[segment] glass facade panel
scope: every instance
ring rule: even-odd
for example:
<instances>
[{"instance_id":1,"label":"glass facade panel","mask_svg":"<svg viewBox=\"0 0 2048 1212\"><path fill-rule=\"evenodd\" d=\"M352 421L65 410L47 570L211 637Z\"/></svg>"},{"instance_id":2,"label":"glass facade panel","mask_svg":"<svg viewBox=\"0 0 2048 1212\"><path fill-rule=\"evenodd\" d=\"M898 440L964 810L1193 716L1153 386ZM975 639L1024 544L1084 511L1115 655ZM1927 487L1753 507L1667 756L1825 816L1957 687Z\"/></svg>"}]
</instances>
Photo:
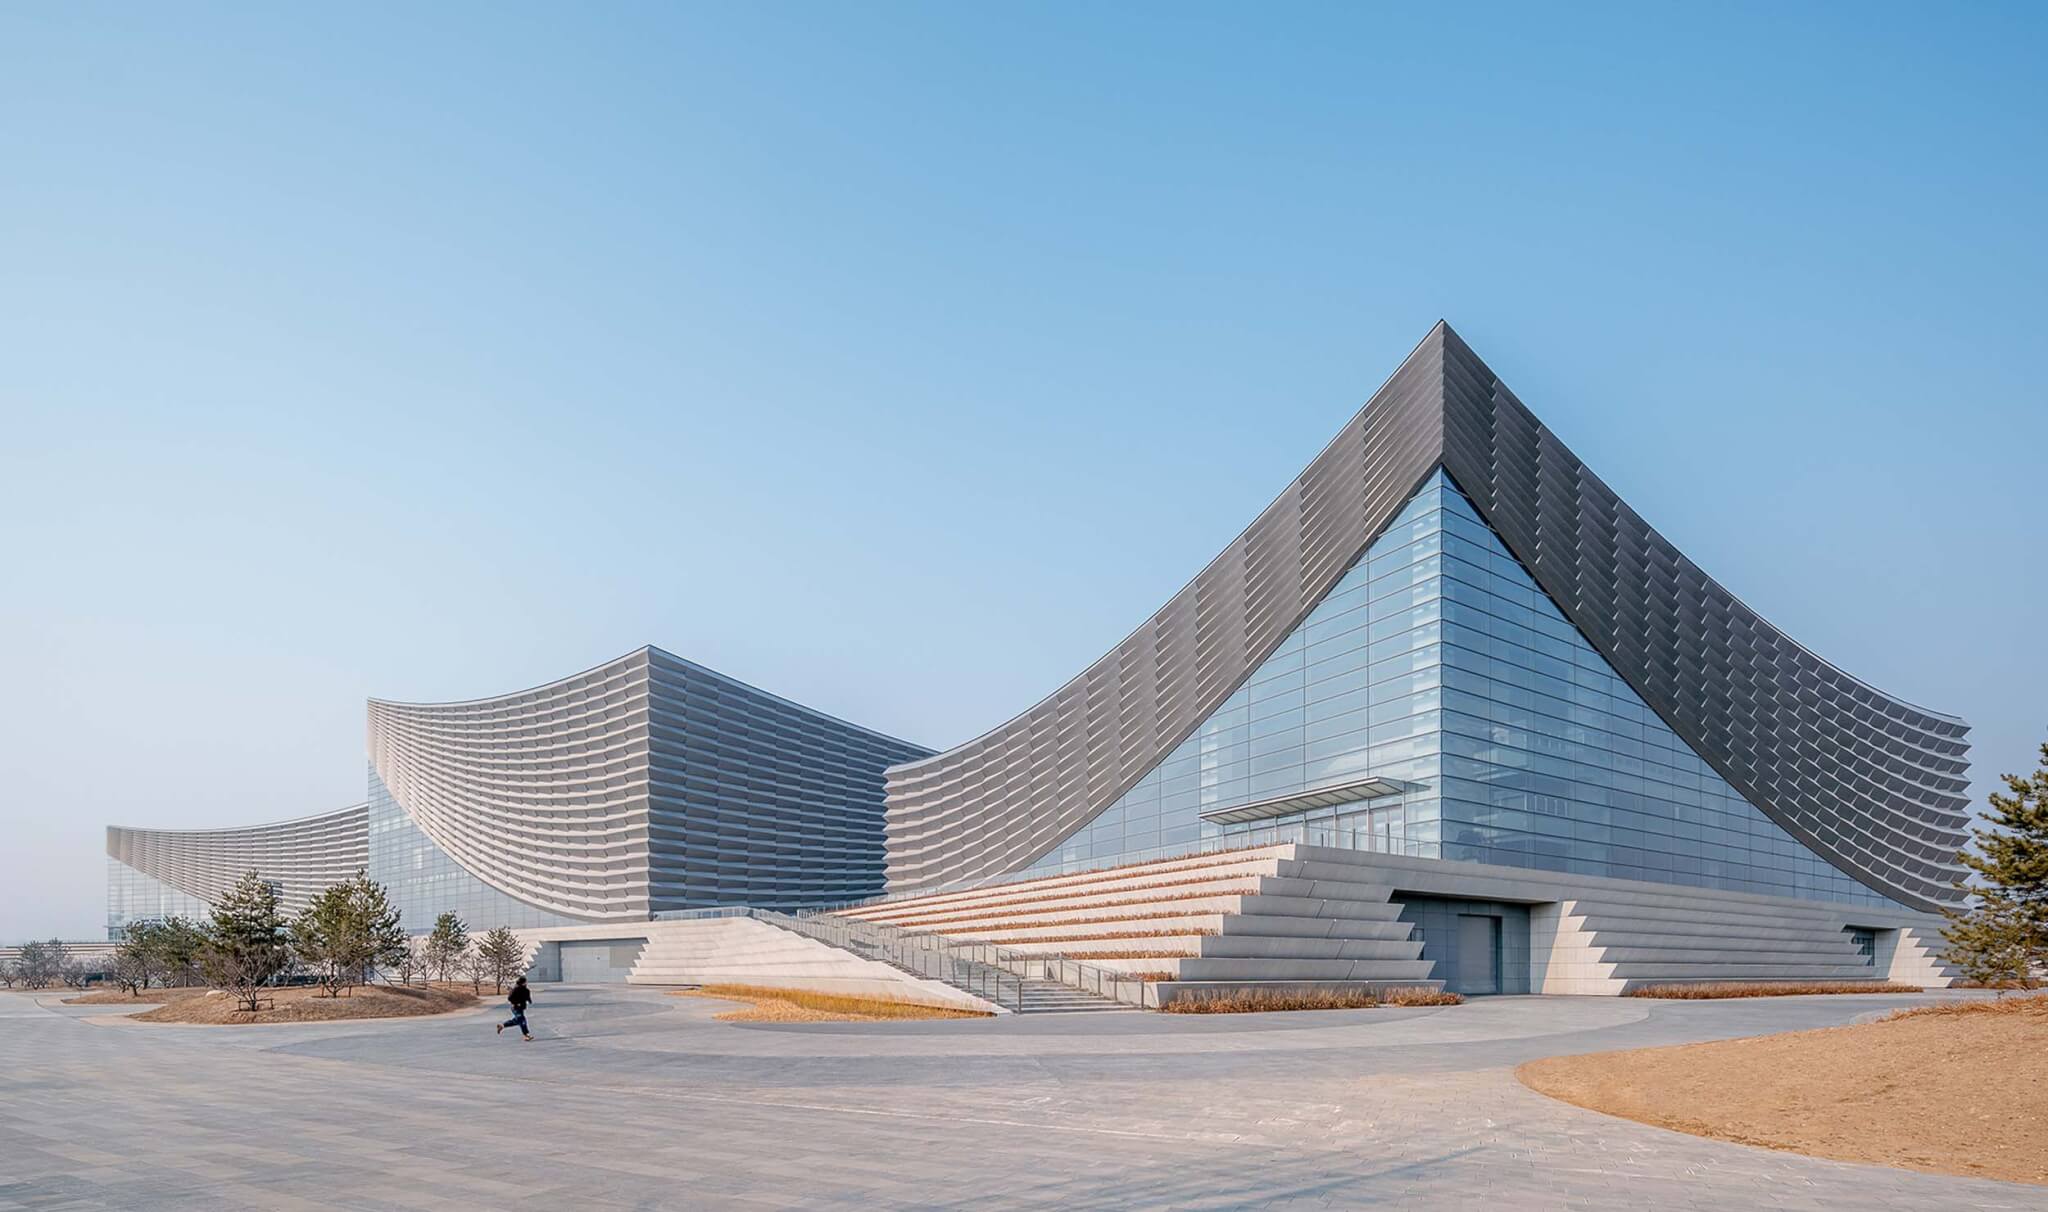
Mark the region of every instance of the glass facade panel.
<instances>
[{"instance_id":1,"label":"glass facade panel","mask_svg":"<svg viewBox=\"0 0 2048 1212\"><path fill-rule=\"evenodd\" d=\"M1780 829L1722 779L1658 718L1561 614L1440 469L1330 593L1248 681L1132 790L1031 867L1032 874L1095 866L1141 852L1299 822L1351 830L1348 843L1395 853L1863 904L1889 904ZM1404 793L1241 827L1202 822L1201 813L1368 776L1398 780L1416 788Z\"/></svg>"},{"instance_id":2,"label":"glass facade panel","mask_svg":"<svg viewBox=\"0 0 2048 1212\"><path fill-rule=\"evenodd\" d=\"M424 833L391 795L373 767L368 772L369 804L369 875L384 884L406 930L413 933L427 932L441 912L454 910L473 934L500 926L520 928L584 924L581 920L537 908L488 885L467 871Z\"/></svg>"},{"instance_id":3,"label":"glass facade panel","mask_svg":"<svg viewBox=\"0 0 2048 1212\"><path fill-rule=\"evenodd\" d=\"M211 905L110 857L108 861L108 877L107 936L109 941L122 941L130 923L180 917L195 921L205 921L211 917Z\"/></svg>"}]
</instances>

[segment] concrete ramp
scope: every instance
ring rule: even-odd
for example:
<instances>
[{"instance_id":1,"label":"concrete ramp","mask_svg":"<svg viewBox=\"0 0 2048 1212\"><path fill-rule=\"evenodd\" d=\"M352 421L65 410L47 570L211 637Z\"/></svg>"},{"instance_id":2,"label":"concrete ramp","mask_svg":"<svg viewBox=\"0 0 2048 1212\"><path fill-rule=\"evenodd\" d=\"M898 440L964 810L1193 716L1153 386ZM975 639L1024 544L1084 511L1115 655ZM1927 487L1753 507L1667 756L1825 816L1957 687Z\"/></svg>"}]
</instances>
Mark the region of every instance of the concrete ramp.
<instances>
[{"instance_id":1,"label":"concrete ramp","mask_svg":"<svg viewBox=\"0 0 2048 1212\"><path fill-rule=\"evenodd\" d=\"M917 977L884 963L864 958L745 915L613 925L530 929L518 932L536 956L536 969L543 969L546 946L601 938L642 940L637 957L624 979L627 984L658 986L738 984L897 999L990 1012L998 1007L943 983ZM539 979L561 976L542 970Z\"/></svg>"}]
</instances>

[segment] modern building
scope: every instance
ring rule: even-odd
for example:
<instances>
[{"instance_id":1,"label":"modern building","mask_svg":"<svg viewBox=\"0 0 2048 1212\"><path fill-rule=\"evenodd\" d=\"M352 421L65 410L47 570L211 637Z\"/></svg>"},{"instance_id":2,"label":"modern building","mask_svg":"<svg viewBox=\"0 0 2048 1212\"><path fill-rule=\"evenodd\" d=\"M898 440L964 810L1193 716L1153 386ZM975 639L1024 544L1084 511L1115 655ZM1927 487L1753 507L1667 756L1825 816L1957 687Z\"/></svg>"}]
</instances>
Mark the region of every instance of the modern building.
<instances>
[{"instance_id":1,"label":"modern building","mask_svg":"<svg viewBox=\"0 0 2048 1212\"><path fill-rule=\"evenodd\" d=\"M286 913L296 913L323 889L354 874L367 862L367 804L356 804L339 810L279 822L227 829L163 830L111 826L107 828L108 882L107 932L109 940L120 941L131 922L178 917L203 921L223 894L253 869L275 886Z\"/></svg>"},{"instance_id":2,"label":"modern building","mask_svg":"<svg viewBox=\"0 0 2048 1212\"><path fill-rule=\"evenodd\" d=\"M1273 504L1165 606L1094 664L1018 717L958 747L889 770L888 873L892 894L932 893L1289 839L1317 846L1317 861L1359 864L1361 886L1388 887L1439 972L1491 972L1490 988L1609 992L1658 979L1818 974L1932 950L1936 910L1959 900L1957 852L1966 836L1967 725L1866 685L1785 636L1677 550L1589 469L1442 323ZM1483 962L1455 956L1461 934L1494 950Z\"/></svg>"},{"instance_id":3,"label":"modern building","mask_svg":"<svg viewBox=\"0 0 2048 1212\"><path fill-rule=\"evenodd\" d=\"M739 904L785 909L835 904L876 894L883 888L883 770L931 751L831 717L649 646L577 675L523 691L468 702L421 704L372 700L369 705L370 873L389 886L408 921L453 908L468 920L521 927L644 920L656 913Z\"/></svg>"},{"instance_id":4,"label":"modern building","mask_svg":"<svg viewBox=\"0 0 2048 1212\"><path fill-rule=\"evenodd\" d=\"M325 887L362 869L387 886L408 927L423 931L441 911L454 910L473 927L534 927L641 921L661 912L738 904L787 909L842 903L878 894L883 888L883 770L931 751L831 717L648 646L582 673L526 690L460 703L368 703L368 802L338 812L270 825L203 831L108 829L110 938L138 918L205 915L224 890L251 869L276 882L289 912Z\"/></svg>"},{"instance_id":5,"label":"modern building","mask_svg":"<svg viewBox=\"0 0 2048 1212\"><path fill-rule=\"evenodd\" d=\"M1242 981L1358 986L1439 981L1461 991L1609 993L1670 981L1883 978L1942 984L1938 911L1959 901L1968 750L1966 724L1874 689L1795 643L1692 563L1576 458L1450 329L1440 323L1282 495L1153 617L1048 698L990 732L940 754L849 724L648 647L548 685L460 703L368 703L368 804L284 825L195 833L110 830L110 934L138 916L197 911L251 865L280 882L289 904L360 865L386 885L413 929L452 909L474 927L512 925L536 948L536 972L660 981L777 951L757 929L684 923L694 909L842 909L835 925L761 915L826 947L840 930L922 960L931 934L960 941L960 963L1042 974L1047 954L1081 954L1144 985L1148 1003ZM808 946L777 961L798 969L825 962Z\"/></svg>"}]
</instances>

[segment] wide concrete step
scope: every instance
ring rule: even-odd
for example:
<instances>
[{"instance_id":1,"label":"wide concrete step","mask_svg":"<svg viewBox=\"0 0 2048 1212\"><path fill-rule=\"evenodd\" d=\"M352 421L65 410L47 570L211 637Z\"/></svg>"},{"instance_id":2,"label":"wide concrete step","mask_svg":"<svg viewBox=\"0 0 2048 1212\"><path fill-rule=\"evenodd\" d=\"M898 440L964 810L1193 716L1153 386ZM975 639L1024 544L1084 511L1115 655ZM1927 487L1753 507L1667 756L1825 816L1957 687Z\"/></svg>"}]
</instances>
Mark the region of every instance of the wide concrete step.
<instances>
[{"instance_id":1,"label":"wide concrete step","mask_svg":"<svg viewBox=\"0 0 2048 1212\"><path fill-rule=\"evenodd\" d=\"M885 923L900 928L934 928L965 927L1025 914L1043 914L1069 910L1097 911L1172 904L1215 895L1267 896L1377 904L1389 903L1390 885L1261 875L1238 874L1159 885L1136 885L1103 893L1080 893L1024 898L1005 903L992 903L933 913L910 913L892 917Z\"/></svg>"},{"instance_id":2,"label":"wide concrete step","mask_svg":"<svg viewBox=\"0 0 2048 1212\"><path fill-rule=\"evenodd\" d=\"M1608 949L1610 954L1616 949L1649 949L1678 952L1735 950L1747 953L1826 957L1847 962L1857 955L1853 944L1844 936L1758 939L1726 934L1697 934L1671 935L1621 930L1595 930L1590 933L1595 945Z\"/></svg>"},{"instance_id":3,"label":"wide concrete step","mask_svg":"<svg viewBox=\"0 0 2048 1212\"><path fill-rule=\"evenodd\" d=\"M1406 940L1412 933L1412 925L1398 920L1299 917L1250 913L1213 912L1162 917L1148 920L1095 922L1075 921L1026 922L970 931L945 930L945 937L1011 946L1026 940L1068 942L1087 939L1124 941L1115 936L1153 937L1162 934L1223 934L1237 936L1262 936Z\"/></svg>"},{"instance_id":4,"label":"wide concrete step","mask_svg":"<svg viewBox=\"0 0 2048 1212\"><path fill-rule=\"evenodd\" d=\"M1703 920L1680 921L1659 919L1641 919L1609 913L1591 917L1570 915L1584 927L1596 933L1628 934L1677 940L1692 938L1737 938L1761 943L1835 941L1846 947L1852 945L1848 934L1831 927L1772 926L1768 927Z\"/></svg>"},{"instance_id":5,"label":"wide concrete step","mask_svg":"<svg viewBox=\"0 0 2048 1212\"><path fill-rule=\"evenodd\" d=\"M1322 980L1347 980L1426 981L1433 976L1434 961L1415 959L1305 959L1217 958L1200 957L1172 959L1095 960L1086 962L1117 972L1171 972L1179 980L1217 980L1243 983L1260 982Z\"/></svg>"},{"instance_id":6,"label":"wide concrete step","mask_svg":"<svg viewBox=\"0 0 2048 1212\"><path fill-rule=\"evenodd\" d=\"M1292 853L1292 846L1280 845L1188 855L1147 861L1086 872L1012 881L840 910L840 915L873 920L885 920L892 914L906 907L932 908L996 899L1019 893L1033 893L1098 886L1139 879L1153 880L1190 871L1210 870L1260 863L1285 857Z\"/></svg>"},{"instance_id":7,"label":"wide concrete step","mask_svg":"<svg viewBox=\"0 0 2048 1212\"><path fill-rule=\"evenodd\" d=\"M1747 983L1771 980L1859 981L1881 979L1882 975L1864 965L1834 965L1803 963L1774 963L1745 956L1725 963L1666 962L1654 959L1619 962L1613 965L1614 977L1638 982L1708 980Z\"/></svg>"},{"instance_id":8,"label":"wide concrete step","mask_svg":"<svg viewBox=\"0 0 2048 1212\"><path fill-rule=\"evenodd\" d=\"M1635 921L1710 922L1730 927L1817 929L1839 929L1847 920L1847 906L1841 913L1829 908L1807 909L1769 905L1725 903L1671 904L1661 902L1678 898L1645 898L1640 902L1604 895L1573 899L1569 913L1594 919L1609 917Z\"/></svg>"},{"instance_id":9,"label":"wide concrete step","mask_svg":"<svg viewBox=\"0 0 2048 1212\"><path fill-rule=\"evenodd\" d=\"M1160 889L1241 878L1279 875L1282 861L1267 855L1217 863L1193 865L1166 870L1112 875L1080 882L1051 884L997 885L969 894L920 899L840 911L841 916L891 924L928 917L961 914L984 908L1001 908L1020 903L1052 902L1108 896L1139 890Z\"/></svg>"},{"instance_id":10,"label":"wide concrete step","mask_svg":"<svg viewBox=\"0 0 2048 1212\"><path fill-rule=\"evenodd\" d=\"M1138 939L1106 940L1081 946L1057 942L1014 945L1007 950L1026 955L1062 955L1092 964L1104 958L1179 956L1213 958L1391 959L1412 960L1421 956L1422 942L1405 940L1360 940L1266 936L1200 936L1191 935Z\"/></svg>"}]
</instances>

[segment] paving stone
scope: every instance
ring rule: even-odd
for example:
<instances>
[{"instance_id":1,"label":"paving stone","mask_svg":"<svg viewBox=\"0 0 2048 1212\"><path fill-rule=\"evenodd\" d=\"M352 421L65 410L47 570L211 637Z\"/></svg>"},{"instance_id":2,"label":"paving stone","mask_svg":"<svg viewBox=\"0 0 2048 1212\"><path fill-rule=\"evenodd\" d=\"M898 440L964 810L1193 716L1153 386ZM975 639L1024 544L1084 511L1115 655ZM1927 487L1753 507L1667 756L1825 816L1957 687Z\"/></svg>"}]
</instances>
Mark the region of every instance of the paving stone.
<instances>
[{"instance_id":1,"label":"paving stone","mask_svg":"<svg viewBox=\"0 0 2048 1212\"><path fill-rule=\"evenodd\" d=\"M125 1024L46 995L0 994L0 1209L348 1207L434 1211L511 1204L584 1208L1346 1208L1362 1206L1503 1209L2048 1209L2048 1189L1825 1161L1667 1132L1558 1104L1515 1083L1512 1067L1537 1057L1835 1025L1902 1002L1872 997L1669 1003L1593 998L1490 998L1453 1008L1263 1016L1047 1015L984 1021L802 1026L719 1024L714 1004L625 987L542 987L532 1046L494 1036L491 1015L238 1029Z\"/></svg>"}]
</instances>

